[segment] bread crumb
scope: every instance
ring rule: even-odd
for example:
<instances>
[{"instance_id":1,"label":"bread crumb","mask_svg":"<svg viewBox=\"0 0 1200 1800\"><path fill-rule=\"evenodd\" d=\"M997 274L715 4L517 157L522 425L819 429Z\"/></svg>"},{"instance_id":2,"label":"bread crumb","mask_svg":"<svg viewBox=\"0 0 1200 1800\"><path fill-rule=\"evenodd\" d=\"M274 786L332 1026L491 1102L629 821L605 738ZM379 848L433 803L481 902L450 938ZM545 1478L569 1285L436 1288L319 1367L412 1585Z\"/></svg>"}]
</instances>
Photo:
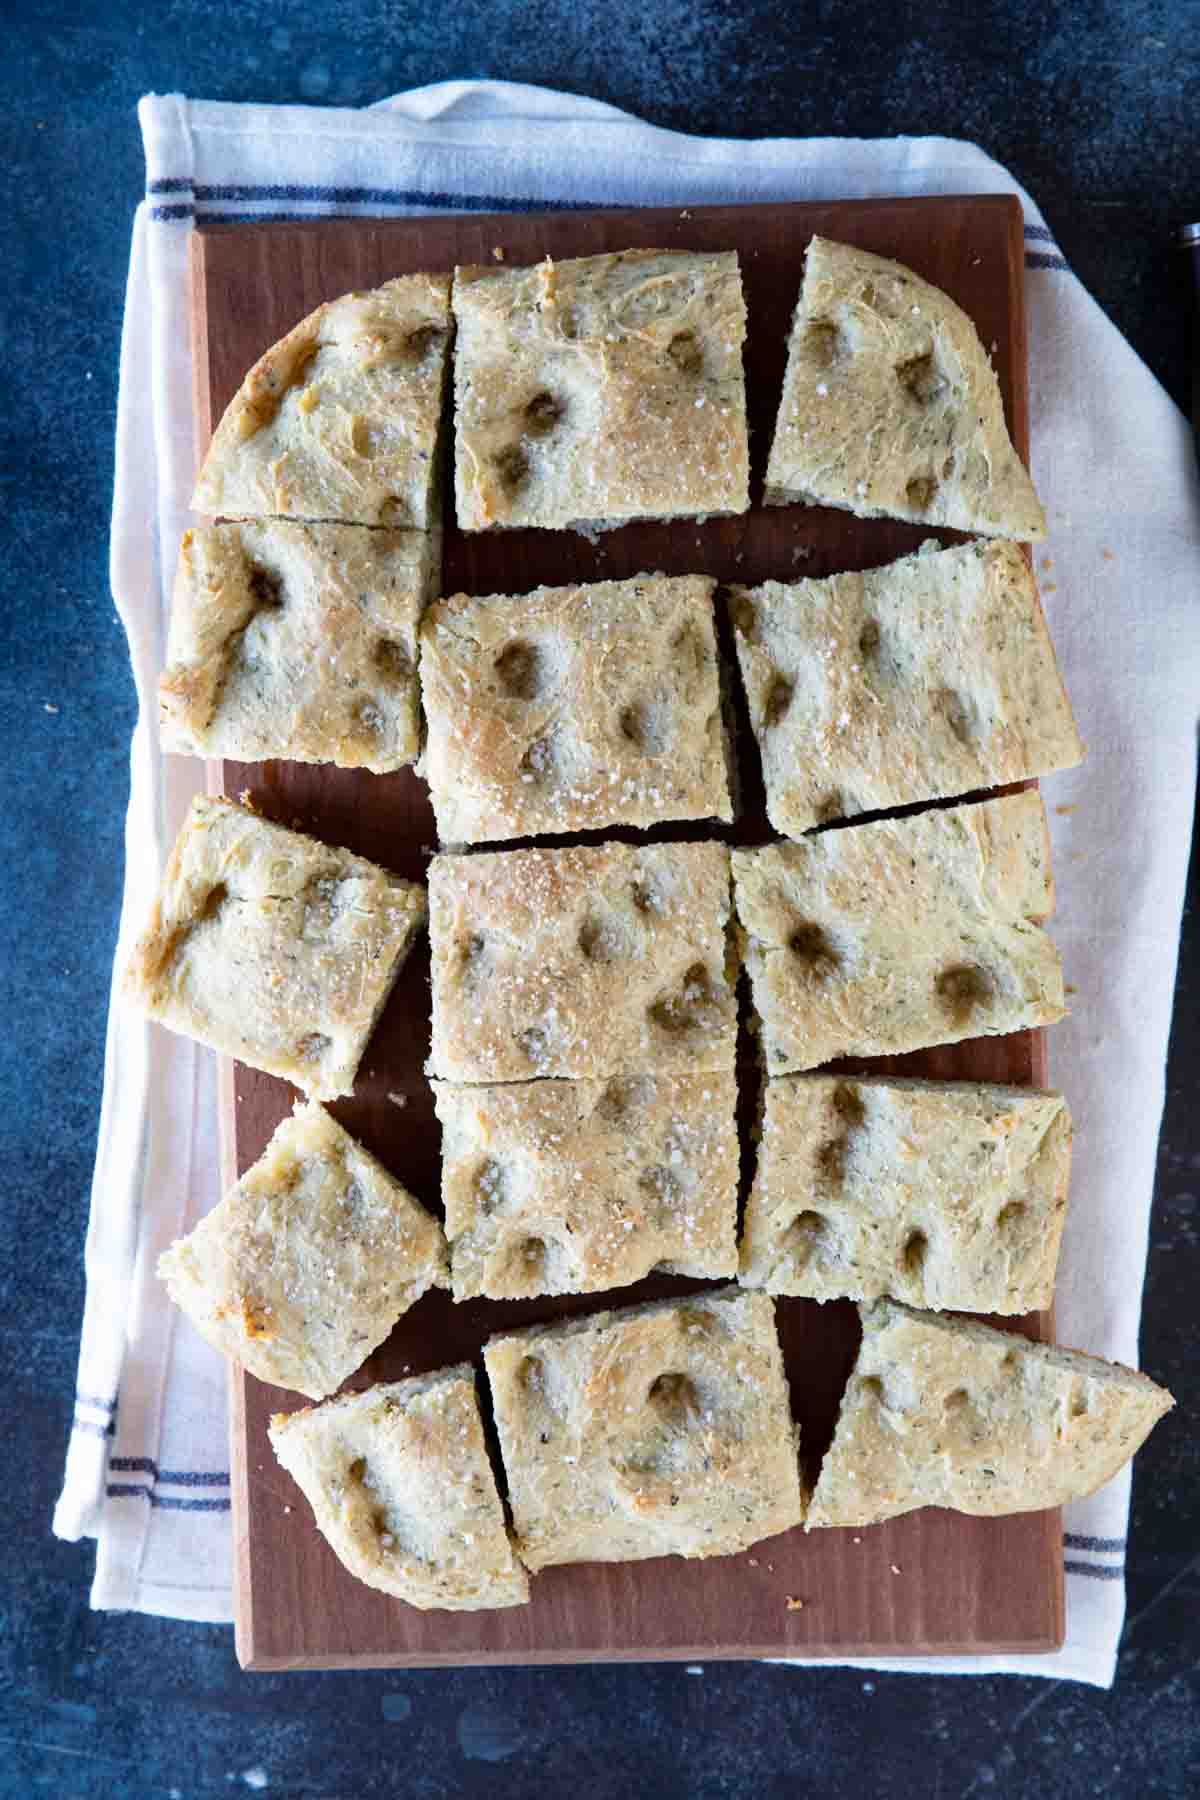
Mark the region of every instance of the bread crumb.
<instances>
[{"instance_id":1,"label":"bread crumb","mask_svg":"<svg viewBox=\"0 0 1200 1800\"><path fill-rule=\"evenodd\" d=\"M1053 559L1048 555L1042 558L1041 567L1048 572L1053 566Z\"/></svg>"},{"instance_id":2,"label":"bread crumb","mask_svg":"<svg viewBox=\"0 0 1200 1800\"><path fill-rule=\"evenodd\" d=\"M750 1568L756 1568L760 1565L757 1558L752 1557L748 1559Z\"/></svg>"},{"instance_id":3,"label":"bread crumb","mask_svg":"<svg viewBox=\"0 0 1200 1800\"><path fill-rule=\"evenodd\" d=\"M795 1595L788 1595L786 1598L786 1609L790 1612L802 1610L806 1603L803 1598Z\"/></svg>"},{"instance_id":4,"label":"bread crumb","mask_svg":"<svg viewBox=\"0 0 1200 1800\"><path fill-rule=\"evenodd\" d=\"M1079 991L1077 986L1069 983L1064 983L1064 993L1067 995L1074 995Z\"/></svg>"},{"instance_id":5,"label":"bread crumb","mask_svg":"<svg viewBox=\"0 0 1200 1800\"><path fill-rule=\"evenodd\" d=\"M387 1100L396 1107L403 1108L407 1105L407 1096L396 1092L389 1090L386 1095Z\"/></svg>"},{"instance_id":6,"label":"bread crumb","mask_svg":"<svg viewBox=\"0 0 1200 1800\"><path fill-rule=\"evenodd\" d=\"M505 259L505 253L502 246L497 245L492 248L491 254L494 260L501 264Z\"/></svg>"},{"instance_id":7,"label":"bread crumb","mask_svg":"<svg viewBox=\"0 0 1200 1800\"><path fill-rule=\"evenodd\" d=\"M690 210L684 208L680 213L680 218L686 220L692 217Z\"/></svg>"},{"instance_id":8,"label":"bread crumb","mask_svg":"<svg viewBox=\"0 0 1200 1800\"><path fill-rule=\"evenodd\" d=\"M857 1535L852 1538L852 1543L856 1545L860 1545L862 1541L862 1537Z\"/></svg>"},{"instance_id":9,"label":"bread crumb","mask_svg":"<svg viewBox=\"0 0 1200 1800\"><path fill-rule=\"evenodd\" d=\"M899 1576L902 1572L899 1566L894 1563L890 1564L891 1572L894 1576Z\"/></svg>"},{"instance_id":10,"label":"bread crumb","mask_svg":"<svg viewBox=\"0 0 1200 1800\"><path fill-rule=\"evenodd\" d=\"M59 711L59 706L45 701L44 706L44 710L49 714L57 714Z\"/></svg>"},{"instance_id":11,"label":"bread crumb","mask_svg":"<svg viewBox=\"0 0 1200 1800\"><path fill-rule=\"evenodd\" d=\"M1043 585L1043 592L1047 594L1053 593L1057 591L1057 584L1052 582L1048 582Z\"/></svg>"},{"instance_id":12,"label":"bread crumb","mask_svg":"<svg viewBox=\"0 0 1200 1800\"><path fill-rule=\"evenodd\" d=\"M291 1505L285 1504L283 1509L284 1513L290 1515L292 1511Z\"/></svg>"},{"instance_id":13,"label":"bread crumb","mask_svg":"<svg viewBox=\"0 0 1200 1800\"><path fill-rule=\"evenodd\" d=\"M685 1673L692 1676L701 1676L705 1673L702 1665L690 1664L685 1666Z\"/></svg>"},{"instance_id":14,"label":"bread crumb","mask_svg":"<svg viewBox=\"0 0 1200 1800\"><path fill-rule=\"evenodd\" d=\"M1110 561L1115 560L1115 556L1111 549L1103 546L1101 552L1103 560Z\"/></svg>"},{"instance_id":15,"label":"bread crumb","mask_svg":"<svg viewBox=\"0 0 1200 1800\"><path fill-rule=\"evenodd\" d=\"M1055 811L1057 815L1064 816L1069 816L1074 814L1078 809L1078 803L1056 804Z\"/></svg>"}]
</instances>

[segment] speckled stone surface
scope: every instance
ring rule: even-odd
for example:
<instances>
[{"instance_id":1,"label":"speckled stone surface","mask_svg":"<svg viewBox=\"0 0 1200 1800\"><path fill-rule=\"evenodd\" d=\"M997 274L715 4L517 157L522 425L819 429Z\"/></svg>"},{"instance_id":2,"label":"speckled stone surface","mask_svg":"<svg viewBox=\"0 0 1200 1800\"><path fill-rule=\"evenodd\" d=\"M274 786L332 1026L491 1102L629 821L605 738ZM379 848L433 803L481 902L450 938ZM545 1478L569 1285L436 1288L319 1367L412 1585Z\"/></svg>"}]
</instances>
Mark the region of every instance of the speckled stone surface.
<instances>
[{"instance_id":1,"label":"speckled stone surface","mask_svg":"<svg viewBox=\"0 0 1200 1800\"><path fill-rule=\"evenodd\" d=\"M263 0L49 5L9 0L0 72L5 388L1 416L6 595L0 655L0 759L13 780L2 821L0 958L11 1031L0 1035L4 1192L0 1215L0 1339L6 1376L7 1516L0 1546L0 1798L268 1794L366 1800L371 1796L682 1795L981 1796L1194 1795L1200 1791L1200 1345L1194 1324L1200 1280L1200 928L1189 916L1179 983L1143 1331L1143 1364L1184 1400L1137 1461L1129 1562L1129 1621L1113 1694L1022 1679L937 1680L735 1666L241 1677L227 1630L87 1611L93 1548L58 1544L48 1534L69 1420L82 1289L82 1243L101 1081L104 1022L119 891L133 688L106 581L118 343L131 218L143 177L134 103L149 88L236 100L366 103L399 88L453 76L493 75L587 91L670 127L731 135L944 133L976 139L1035 194L1071 263L1178 400L1188 391L1182 275L1168 241L1172 222L1200 216L1200 9L1195 0L1078 0L866 8L718 0L629 5L627 0L460 0L455 7L335 0L294 20Z\"/></svg>"}]
</instances>

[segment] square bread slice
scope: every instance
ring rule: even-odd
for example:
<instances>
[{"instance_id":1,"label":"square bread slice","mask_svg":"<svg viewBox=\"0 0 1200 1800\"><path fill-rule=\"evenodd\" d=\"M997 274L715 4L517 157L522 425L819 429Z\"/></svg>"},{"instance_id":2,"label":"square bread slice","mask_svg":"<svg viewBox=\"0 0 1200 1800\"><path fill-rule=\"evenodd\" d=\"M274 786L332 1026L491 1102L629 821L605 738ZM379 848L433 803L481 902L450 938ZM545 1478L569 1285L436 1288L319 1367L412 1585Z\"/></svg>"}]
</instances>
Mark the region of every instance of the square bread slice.
<instances>
[{"instance_id":1,"label":"square bread slice","mask_svg":"<svg viewBox=\"0 0 1200 1800\"><path fill-rule=\"evenodd\" d=\"M397 1321L431 1286L448 1286L445 1238L436 1220L320 1106L309 1102L280 1124L262 1156L191 1232L159 1257L158 1272L173 1299L208 1342L259 1378L319 1400L335 1392L388 1336Z\"/></svg>"},{"instance_id":2,"label":"square bread slice","mask_svg":"<svg viewBox=\"0 0 1200 1800\"><path fill-rule=\"evenodd\" d=\"M864 1338L843 1399L832 1445L824 1459L807 1518L807 1527L866 1526L931 1504L983 1517L1052 1508L1094 1492L1124 1466L1174 1400L1145 1375L1082 1353L1027 1341L1023 1337L961 1319L914 1311L888 1299L860 1308Z\"/></svg>"},{"instance_id":3,"label":"square bread slice","mask_svg":"<svg viewBox=\"0 0 1200 1800\"><path fill-rule=\"evenodd\" d=\"M531 1570L572 1562L633 1560L670 1555L694 1558L733 1554L802 1522L804 1509L797 1441L771 1299L731 1287L491 1338L484 1351L520 1557Z\"/></svg>"},{"instance_id":4,"label":"square bread slice","mask_svg":"<svg viewBox=\"0 0 1200 1800\"><path fill-rule=\"evenodd\" d=\"M721 843L616 844L435 856L429 869L433 1004L430 1074L456 1083L497 1083L548 1076L598 1080L625 1073L692 1073L733 1068L736 1043L735 963L730 922L729 850Z\"/></svg>"},{"instance_id":5,"label":"square bread slice","mask_svg":"<svg viewBox=\"0 0 1200 1800\"><path fill-rule=\"evenodd\" d=\"M1020 1314L1050 1306L1065 1215L1071 1148L1071 1119L1061 1095L985 1084L800 1074L766 1083L756 1175L746 1213L741 1249L741 1282L777 1293L824 1299L892 1297L925 1308Z\"/></svg>"},{"instance_id":6,"label":"square bread slice","mask_svg":"<svg viewBox=\"0 0 1200 1800\"><path fill-rule=\"evenodd\" d=\"M814 237L809 245L803 285L792 328L787 368L766 478L766 504L804 503L843 508L865 517L885 516L1027 541L1046 537L1045 515L1028 474L1010 441L998 381L973 323L949 296L899 263L860 249Z\"/></svg>"},{"instance_id":7,"label":"square bread slice","mask_svg":"<svg viewBox=\"0 0 1200 1800\"><path fill-rule=\"evenodd\" d=\"M131 955L124 979L124 995L159 1024L289 1081L315 1099L331 1099L350 1092L366 1044L427 910L425 889L342 849L274 824L223 798L196 797L174 847L149 922Z\"/></svg>"},{"instance_id":8,"label":"square bread slice","mask_svg":"<svg viewBox=\"0 0 1200 1800\"><path fill-rule=\"evenodd\" d=\"M436 537L432 534L264 519L188 530L182 540L170 627L167 665L159 685L162 748L190 755L253 762L276 758L385 772L414 763L420 749L420 697L417 670L417 626L434 583Z\"/></svg>"},{"instance_id":9,"label":"square bread slice","mask_svg":"<svg viewBox=\"0 0 1200 1800\"><path fill-rule=\"evenodd\" d=\"M435 483L437 442L448 366L451 323L448 274L400 276L371 291L346 294L316 309L266 352L252 368L216 428L192 497L193 510L210 515L288 518L427 529L438 523Z\"/></svg>"},{"instance_id":10,"label":"square bread slice","mask_svg":"<svg viewBox=\"0 0 1200 1800\"><path fill-rule=\"evenodd\" d=\"M457 524L466 532L501 527L605 529L637 518L669 518L745 512L748 507L748 446L742 354L746 314L736 253L634 250L521 268L459 268L455 275L453 301L458 333L455 367Z\"/></svg>"},{"instance_id":11,"label":"square bread slice","mask_svg":"<svg viewBox=\"0 0 1200 1800\"><path fill-rule=\"evenodd\" d=\"M344 1567L359 1580L420 1609L480 1610L525 1604L529 1597L528 1577L513 1551L483 1432L473 1369L463 1364L430 1374L368 1388L298 1412L272 1416L268 1434L278 1462L297 1482L312 1507L317 1526Z\"/></svg>"},{"instance_id":12,"label":"square bread slice","mask_svg":"<svg viewBox=\"0 0 1200 1800\"><path fill-rule=\"evenodd\" d=\"M1016 544L977 541L949 549L928 548L880 569L732 591L730 605L740 666L762 762L770 823L792 838L830 820L1017 782L1079 763L1083 754L1028 561Z\"/></svg>"},{"instance_id":13,"label":"square bread slice","mask_svg":"<svg viewBox=\"0 0 1200 1800\"><path fill-rule=\"evenodd\" d=\"M420 770L429 781L441 841L463 845L529 836L685 819L732 819L720 676L712 609L713 580L699 576L654 576L538 590L521 598L456 596L433 604L421 625L421 681L429 734Z\"/></svg>"},{"instance_id":14,"label":"square bread slice","mask_svg":"<svg viewBox=\"0 0 1200 1800\"><path fill-rule=\"evenodd\" d=\"M443 1128L442 1186L455 1301L484 1296L500 1299L599 1291L632 1284L654 1271L700 1278L730 1277L738 1272L736 1239L739 1162L734 1073L727 1069L702 1075L620 1076L607 1083L549 1080L489 1087L435 1086L436 1111Z\"/></svg>"},{"instance_id":15,"label":"square bread slice","mask_svg":"<svg viewBox=\"0 0 1200 1800\"><path fill-rule=\"evenodd\" d=\"M1051 1023L1065 1014L1060 958L1048 936L1034 923L1054 907L1045 817L1039 794L1027 791L977 804L826 831L801 841L733 852L735 900L766 1067L770 1075L811 1068L835 1058L888 1054Z\"/></svg>"}]
</instances>

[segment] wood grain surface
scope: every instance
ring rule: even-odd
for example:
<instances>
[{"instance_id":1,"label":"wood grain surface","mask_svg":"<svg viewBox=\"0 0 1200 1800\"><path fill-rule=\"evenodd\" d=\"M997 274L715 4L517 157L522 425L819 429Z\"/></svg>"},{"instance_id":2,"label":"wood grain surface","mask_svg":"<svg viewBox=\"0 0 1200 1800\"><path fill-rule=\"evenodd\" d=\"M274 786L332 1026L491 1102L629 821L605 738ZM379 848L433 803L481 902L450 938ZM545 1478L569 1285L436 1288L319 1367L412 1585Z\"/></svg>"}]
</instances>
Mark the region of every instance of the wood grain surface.
<instances>
[{"instance_id":1,"label":"wood grain surface","mask_svg":"<svg viewBox=\"0 0 1200 1800\"><path fill-rule=\"evenodd\" d=\"M232 1371L231 1437L238 1657L249 1668L1048 1650L1063 1640L1061 1525L1056 1511L983 1521L930 1509L866 1531L791 1532L737 1558L563 1567L536 1576L530 1606L487 1614L421 1613L355 1582L316 1532L306 1501L273 1460L264 1429L271 1411L295 1409L301 1398ZM740 518L625 526L594 545L576 534L525 531L463 536L447 521L442 591L521 593L540 583L623 577L649 568L750 582L879 565L942 533L820 509L761 507L762 479L806 244L813 231L899 258L958 299L993 352L1014 442L1028 456L1022 213L1008 196L790 205L320 222L204 228L193 235L193 311L199 451L252 361L318 303L405 272L492 261L497 248L509 264L639 246L740 251L749 312L746 368L751 430L752 511ZM278 762L213 765L213 784L234 798L247 790L263 814L358 851L409 877L422 877L436 834L424 784L409 772L387 776ZM367 1052L354 1095L331 1109L424 1203L439 1212L440 1135L423 1069L429 1038L428 956L417 952L406 966ZM355 1387L473 1357L493 1330L695 1288L696 1283L659 1278L610 1296L456 1306L442 1293L425 1296L350 1384ZM858 1336L854 1307L787 1299L777 1304L792 1398L811 1474L828 1442ZM1027 1033L954 1045L874 1065L912 1073L1041 1084L1047 1079L1043 1034ZM236 1064L223 1071L223 1126L228 1177L253 1163L294 1099L286 1084ZM768 832L755 751L740 713L744 807L729 840L762 843ZM754 1118L757 1071L742 1025L742 1119ZM1008 1323L1032 1336L1049 1336L1047 1316Z\"/></svg>"}]
</instances>

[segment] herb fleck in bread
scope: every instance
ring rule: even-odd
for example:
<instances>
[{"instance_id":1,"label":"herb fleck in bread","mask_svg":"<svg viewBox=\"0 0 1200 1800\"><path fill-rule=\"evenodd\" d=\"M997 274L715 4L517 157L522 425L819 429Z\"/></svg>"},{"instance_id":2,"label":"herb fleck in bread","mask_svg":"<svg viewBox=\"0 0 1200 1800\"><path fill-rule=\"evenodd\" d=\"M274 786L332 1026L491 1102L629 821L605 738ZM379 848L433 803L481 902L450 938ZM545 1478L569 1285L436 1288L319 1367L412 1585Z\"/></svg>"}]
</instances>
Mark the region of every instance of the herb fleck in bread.
<instances>
[{"instance_id":1,"label":"herb fleck in bread","mask_svg":"<svg viewBox=\"0 0 1200 1800\"><path fill-rule=\"evenodd\" d=\"M767 1082L757 1167L742 1238L740 1279L747 1285L818 1299L893 1297L924 1308L1020 1314L1050 1306L1066 1206L1071 1140L1071 1117L1059 1095L985 1084L802 1074Z\"/></svg>"},{"instance_id":2,"label":"herb fleck in bread","mask_svg":"<svg viewBox=\"0 0 1200 1800\"><path fill-rule=\"evenodd\" d=\"M529 1596L527 1575L514 1554L484 1439L472 1368L466 1363L428 1375L373 1387L295 1413L273 1415L268 1431L278 1463L293 1476L313 1508L316 1524L342 1564L361 1581L421 1609L477 1610L525 1604Z\"/></svg>"},{"instance_id":3,"label":"herb fleck in bread","mask_svg":"<svg viewBox=\"0 0 1200 1800\"><path fill-rule=\"evenodd\" d=\"M1053 906L1044 810L1038 794L1028 791L986 802L822 832L801 841L733 852L735 899L766 1066L771 1075L812 1068L835 1057L887 1054L1050 1023L1064 1013L1062 973L1057 951L1035 921Z\"/></svg>"},{"instance_id":4,"label":"herb fleck in bread","mask_svg":"<svg viewBox=\"0 0 1200 1800\"><path fill-rule=\"evenodd\" d=\"M866 1526L930 1504L986 1517L1055 1507L1096 1491L1130 1459L1160 1417L1173 1405L1172 1397L1143 1374L1075 1351L1063 1350L961 1319L917 1312L888 1299L861 1309L864 1337L811 1503L806 1526Z\"/></svg>"},{"instance_id":5,"label":"herb fleck in bread","mask_svg":"<svg viewBox=\"0 0 1200 1800\"><path fill-rule=\"evenodd\" d=\"M977 541L948 550L929 549L869 572L734 590L730 602L740 666L762 760L770 821L777 831L793 838L828 820L1007 784L1074 765L1083 755L1026 556L1012 543Z\"/></svg>"},{"instance_id":6,"label":"herb fleck in bread","mask_svg":"<svg viewBox=\"0 0 1200 1800\"><path fill-rule=\"evenodd\" d=\"M798 1524L804 1515L795 1430L771 1301L766 1296L725 1289L492 1338L484 1351L507 1478L519 1553L529 1569L582 1561L620 1561L674 1554L693 1558L730 1554Z\"/></svg>"},{"instance_id":7,"label":"herb fleck in bread","mask_svg":"<svg viewBox=\"0 0 1200 1800\"><path fill-rule=\"evenodd\" d=\"M895 261L814 236L809 246L803 286L791 333L788 363L766 478L767 504L798 502L845 508L862 516L886 516L1019 540L1040 540L1046 536L1045 516L1032 483L1009 438L998 381L973 324L949 296Z\"/></svg>"}]
</instances>

